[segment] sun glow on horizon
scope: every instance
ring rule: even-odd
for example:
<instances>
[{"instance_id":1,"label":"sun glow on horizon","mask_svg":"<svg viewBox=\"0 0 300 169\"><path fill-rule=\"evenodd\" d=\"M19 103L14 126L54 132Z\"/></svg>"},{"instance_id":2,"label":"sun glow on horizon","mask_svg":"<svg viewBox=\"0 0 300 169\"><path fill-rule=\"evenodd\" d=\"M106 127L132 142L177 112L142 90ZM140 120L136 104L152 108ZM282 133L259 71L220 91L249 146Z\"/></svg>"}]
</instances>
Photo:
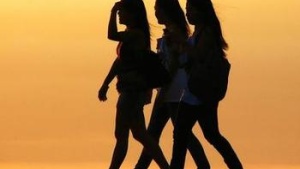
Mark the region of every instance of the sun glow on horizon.
<instances>
[{"instance_id":1,"label":"sun glow on horizon","mask_svg":"<svg viewBox=\"0 0 300 169\"><path fill-rule=\"evenodd\" d=\"M88 2L77 0L10 0L0 2L0 78L0 168L9 169L61 169L107 168L109 163L115 142L113 133L114 129L115 107L118 94L115 88L115 80L110 86L107 103L100 103L97 99L98 89L115 57L116 42L109 41L106 36L108 21L111 7L116 1L93 0ZM225 36L229 44L228 57L232 65L228 94L225 100L220 103L220 129L228 137L247 169L300 169L300 146L298 142L300 138L299 111L298 103L300 98L299 53L300 25L296 18L300 15L300 1L296 0L283 1L279 0L224 0L213 0L222 24ZM195 126L195 131L203 145L214 168L225 166L220 156L202 136L199 126ZM153 49L155 49L156 38L160 37L162 26L158 25L154 15L154 0L144 0L152 30ZM133 168L142 147L131 139L129 150L124 167ZM161 140L161 146L169 159L172 145L172 125L168 123ZM194 168L193 160L187 155L187 169ZM146 121L150 116L152 104L145 107ZM180 0L184 9L185 0ZM157 166L152 164L153 169Z\"/></svg>"}]
</instances>

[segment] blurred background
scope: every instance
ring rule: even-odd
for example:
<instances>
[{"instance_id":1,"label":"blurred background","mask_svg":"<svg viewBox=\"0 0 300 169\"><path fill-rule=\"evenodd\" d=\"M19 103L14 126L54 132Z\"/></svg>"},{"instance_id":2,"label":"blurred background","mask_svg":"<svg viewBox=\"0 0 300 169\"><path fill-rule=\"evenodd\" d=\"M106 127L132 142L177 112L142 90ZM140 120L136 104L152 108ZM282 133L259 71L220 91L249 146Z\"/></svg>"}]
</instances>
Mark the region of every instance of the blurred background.
<instances>
[{"instance_id":1,"label":"blurred background","mask_svg":"<svg viewBox=\"0 0 300 169\"><path fill-rule=\"evenodd\" d=\"M97 100L97 92L115 57L116 42L108 41L106 33L110 10L115 1L91 0L87 1L73 0L12 0L0 2L0 123L0 169L65 169L108 168L115 142L114 131L115 106L118 95L115 88L115 80L110 86L107 102L101 103ZM299 74L300 60L300 28L299 15L300 1L296 0L283 1L279 0L214 0L215 8L222 23L224 34L230 46L228 54L232 67L228 92L225 100L221 102L219 114L220 128L225 137L229 140L247 169L300 169L300 113L299 101L300 97L300 78ZM203 144L212 168L226 169L221 157L204 138L197 124L193 130ZM156 41L161 35L163 27L157 24L154 14L154 0L145 0L152 33L152 47L155 51ZM128 153L122 168L133 168L143 147L131 137ZM170 159L172 144L172 126L169 122L161 137L161 146L166 156ZM186 164L187 169L195 168L193 161L188 153ZM145 115L148 123L152 105L145 106ZM157 165L153 162L150 168L157 169ZM180 0L184 10L186 1Z\"/></svg>"}]
</instances>

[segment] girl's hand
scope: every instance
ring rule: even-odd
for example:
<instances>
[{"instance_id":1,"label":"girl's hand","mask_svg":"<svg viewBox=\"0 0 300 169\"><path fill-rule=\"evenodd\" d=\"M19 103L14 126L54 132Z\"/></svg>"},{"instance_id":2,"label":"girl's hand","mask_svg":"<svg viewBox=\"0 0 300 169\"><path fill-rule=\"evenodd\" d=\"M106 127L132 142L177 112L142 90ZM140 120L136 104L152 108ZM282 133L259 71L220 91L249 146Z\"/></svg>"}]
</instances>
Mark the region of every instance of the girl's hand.
<instances>
[{"instance_id":1,"label":"girl's hand","mask_svg":"<svg viewBox=\"0 0 300 169\"><path fill-rule=\"evenodd\" d=\"M121 1L117 2L116 2L112 8L113 9L110 11L114 12L118 12L116 11L120 10L121 6Z\"/></svg>"},{"instance_id":2,"label":"girl's hand","mask_svg":"<svg viewBox=\"0 0 300 169\"><path fill-rule=\"evenodd\" d=\"M103 102L107 100L107 95L106 97L107 93L109 87L106 85L102 85L98 92L98 98L100 101L104 101Z\"/></svg>"}]
</instances>

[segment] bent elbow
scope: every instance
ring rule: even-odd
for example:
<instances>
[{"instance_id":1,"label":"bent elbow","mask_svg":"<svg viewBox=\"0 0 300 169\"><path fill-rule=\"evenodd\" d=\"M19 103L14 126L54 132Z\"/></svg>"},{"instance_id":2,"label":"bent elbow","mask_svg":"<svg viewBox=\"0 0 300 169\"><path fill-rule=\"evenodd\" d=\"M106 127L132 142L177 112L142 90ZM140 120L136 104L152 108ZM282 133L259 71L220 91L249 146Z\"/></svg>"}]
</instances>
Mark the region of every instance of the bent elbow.
<instances>
[{"instance_id":1,"label":"bent elbow","mask_svg":"<svg viewBox=\"0 0 300 169\"><path fill-rule=\"evenodd\" d=\"M118 40L117 35L112 34L108 34L107 38L110 40L118 41L116 40Z\"/></svg>"},{"instance_id":2,"label":"bent elbow","mask_svg":"<svg viewBox=\"0 0 300 169\"><path fill-rule=\"evenodd\" d=\"M113 36L112 35L108 35L107 37L109 40L113 40Z\"/></svg>"}]
</instances>

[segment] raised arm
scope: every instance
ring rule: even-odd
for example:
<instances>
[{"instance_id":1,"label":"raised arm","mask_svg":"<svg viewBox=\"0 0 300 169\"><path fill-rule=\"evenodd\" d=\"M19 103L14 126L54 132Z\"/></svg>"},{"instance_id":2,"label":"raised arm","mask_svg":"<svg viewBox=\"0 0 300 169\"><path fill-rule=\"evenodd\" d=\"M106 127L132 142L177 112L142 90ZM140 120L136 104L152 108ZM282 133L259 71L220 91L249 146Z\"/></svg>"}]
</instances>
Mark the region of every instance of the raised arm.
<instances>
[{"instance_id":1,"label":"raised arm","mask_svg":"<svg viewBox=\"0 0 300 169\"><path fill-rule=\"evenodd\" d=\"M108 39L116 41L120 41L120 39L118 35L117 22L117 13L119 10L121 5L120 2L118 2L112 7L111 12L108 28Z\"/></svg>"}]
</instances>

